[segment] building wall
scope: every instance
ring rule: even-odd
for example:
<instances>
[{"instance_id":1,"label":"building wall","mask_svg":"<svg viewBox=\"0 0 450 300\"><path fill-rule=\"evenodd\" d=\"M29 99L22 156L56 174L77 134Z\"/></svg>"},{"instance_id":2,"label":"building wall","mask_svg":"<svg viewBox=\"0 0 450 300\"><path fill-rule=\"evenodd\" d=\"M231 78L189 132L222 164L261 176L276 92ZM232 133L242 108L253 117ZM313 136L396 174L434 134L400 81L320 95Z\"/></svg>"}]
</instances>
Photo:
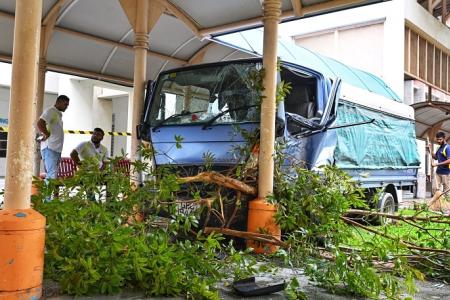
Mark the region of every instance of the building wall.
<instances>
[{"instance_id":1,"label":"building wall","mask_svg":"<svg viewBox=\"0 0 450 300\"><path fill-rule=\"evenodd\" d=\"M408 76L422 81L429 85L433 88L433 92L441 101L445 101L445 98L450 98L450 29L442 24L440 21L434 18L422 7L416 4L412 4L405 9L405 72ZM442 93L444 97L439 96L438 93Z\"/></svg>"},{"instance_id":2,"label":"building wall","mask_svg":"<svg viewBox=\"0 0 450 300\"><path fill-rule=\"evenodd\" d=\"M115 131L120 132L128 132L132 131L128 127L128 96L121 96L123 97L112 98L113 113L115 117ZM128 153L127 143L129 146L131 142L131 138L124 136L114 136L113 138L114 140L113 155L118 156L124 153Z\"/></svg>"},{"instance_id":3,"label":"building wall","mask_svg":"<svg viewBox=\"0 0 450 300\"><path fill-rule=\"evenodd\" d=\"M292 37L297 44L334 58L345 63L378 75L409 105L426 100L428 91L426 84L417 80L405 80L405 68L407 61L405 53L406 38L405 27L410 28L418 32L429 41L433 42L444 52L450 53L450 29L433 17L415 1L407 0L395 0L301 20L294 26L287 24L282 25L287 35ZM417 140L421 164L419 180L424 184L424 174L430 175L429 160L425 152L425 141ZM434 100L450 101L450 96L433 89L432 96ZM418 62L425 59L423 56L417 56ZM447 67L447 76L450 76L450 72ZM446 69L441 66L441 71Z\"/></svg>"},{"instance_id":4,"label":"building wall","mask_svg":"<svg viewBox=\"0 0 450 300\"><path fill-rule=\"evenodd\" d=\"M115 114L116 122L116 126L115 131L129 132L131 129L128 125L128 96L132 89L98 81L76 77L68 75L47 72L44 102L43 106L44 110L54 105L58 95L65 94L70 98L70 103L68 109L63 114L64 130L91 130L96 127L100 127L105 131L112 131L112 115ZM7 64L0 64L0 126L7 126L8 121L10 89L10 79L11 65ZM91 135L71 134L65 134L65 139L62 156L68 157L70 153L79 143L90 139ZM121 154L122 147L127 154L127 150L130 146L130 141L125 137L114 137L115 147L115 155ZM6 172L6 158L0 158L0 177L4 177ZM112 136L106 135L102 143L109 149L111 149ZM104 97L103 92L104 87L109 88L109 97Z\"/></svg>"},{"instance_id":5,"label":"building wall","mask_svg":"<svg viewBox=\"0 0 450 300\"><path fill-rule=\"evenodd\" d=\"M408 5L405 5L404 9L405 11L405 20L408 26L423 33L434 41L439 44L444 48L447 48L447 51L450 51L450 29L437 19L431 16L428 11L418 4L417 1L408 1Z\"/></svg>"},{"instance_id":6,"label":"building wall","mask_svg":"<svg viewBox=\"0 0 450 300\"><path fill-rule=\"evenodd\" d=\"M297 44L326 56L334 58L344 63L370 72L379 76L383 76L383 35L384 23L364 24L357 24L351 27L335 28L331 32L321 33L317 35L312 34L307 36L299 36L294 38L296 44Z\"/></svg>"},{"instance_id":7,"label":"building wall","mask_svg":"<svg viewBox=\"0 0 450 300\"><path fill-rule=\"evenodd\" d=\"M336 59L347 64L372 73L380 77L402 98L404 90L403 81L404 62L403 57L404 29L403 0L394 0L373 5L369 5L361 7L309 18L297 21L296 25L282 24L282 31L286 35L290 35L298 45L303 46L317 52Z\"/></svg>"},{"instance_id":8,"label":"building wall","mask_svg":"<svg viewBox=\"0 0 450 300\"><path fill-rule=\"evenodd\" d=\"M10 88L6 86L0 86L0 127L7 127L9 122L8 116L9 112L9 104L10 92ZM54 103L56 99L57 95L53 93L46 92L44 96L44 105L49 105ZM0 177L4 177L6 173L6 158L0 157Z\"/></svg>"}]
</instances>

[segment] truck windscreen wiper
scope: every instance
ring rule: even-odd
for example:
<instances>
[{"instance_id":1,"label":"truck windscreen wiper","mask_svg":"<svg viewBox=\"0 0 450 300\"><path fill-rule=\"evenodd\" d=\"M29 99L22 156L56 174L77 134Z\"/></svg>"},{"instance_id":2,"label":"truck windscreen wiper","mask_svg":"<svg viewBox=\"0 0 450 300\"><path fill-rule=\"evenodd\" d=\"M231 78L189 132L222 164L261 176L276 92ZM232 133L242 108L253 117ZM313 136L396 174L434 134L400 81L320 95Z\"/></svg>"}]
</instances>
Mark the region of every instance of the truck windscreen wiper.
<instances>
[{"instance_id":1,"label":"truck windscreen wiper","mask_svg":"<svg viewBox=\"0 0 450 300\"><path fill-rule=\"evenodd\" d=\"M318 124L300 115L292 113L286 112L285 111L286 116L295 122L300 124L304 127L311 130L315 130L318 128Z\"/></svg>"},{"instance_id":2,"label":"truck windscreen wiper","mask_svg":"<svg viewBox=\"0 0 450 300\"><path fill-rule=\"evenodd\" d=\"M202 111L196 111L192 112L188 111L182 111L181 113L175 114L172 115L167 118L162 120L153 127L152 130L155 131L163 125L169 121L179 117L184 116L191 115L197 113L205 112L204 110Z\"/></svg>"},{"instance_id":3,"label":"truck windscreen wiper","mask_svg":"<svg viewBox=\"0 0 450 300\"><path fill-rule=\"evenodd\" d=\"M210 119L203 125L202 129L205 129L211 126L217 119L221 117L227 113L231 112L236 111L247 109L258 106L256 105L244 105L246 106L242 106L235 108L225 110L219 113Z\"/></svg>"},{"instance_id":4,"label":"truck windscreen wiper","mask_svg":"<svg viewBox=\"0 0 450 300\"><path fill-rule=\"evenodd\" d=\"M373 119L369 119L371 120L365 121L350 123L339 125L328 127L324 127L320 129L315 130L311 130L304 133L299 134L295 135L299 137L304 137L312 135L329 130L337 129L342 128L351 127L361 125L370 124L375 122L377 120Z\"/></svg>"}]
</instances>

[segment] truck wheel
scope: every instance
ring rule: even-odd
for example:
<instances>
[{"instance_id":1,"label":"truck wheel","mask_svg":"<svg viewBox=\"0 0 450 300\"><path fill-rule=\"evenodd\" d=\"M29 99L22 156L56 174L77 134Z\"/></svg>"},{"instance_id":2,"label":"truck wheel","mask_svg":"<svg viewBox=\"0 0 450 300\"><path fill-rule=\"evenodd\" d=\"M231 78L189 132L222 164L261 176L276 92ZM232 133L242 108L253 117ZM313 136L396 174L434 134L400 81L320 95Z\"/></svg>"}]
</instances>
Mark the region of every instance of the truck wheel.
<instances>
[{"instance_id":1,"label":"truck wheel","mask_svg":"<svg viewBox=\"0 0 450 300\"><path fill-rule=\"evenodd\" d=\"M396 209L396 205L395 200L392 194L388 192L386 192L382 194L378 203L378 211L384 213L392 214L395 213ZM380 216L375 219L375 223L379 225L381 225L388 224L392 222L392 219Z\"/></svg>"}]
</instances>

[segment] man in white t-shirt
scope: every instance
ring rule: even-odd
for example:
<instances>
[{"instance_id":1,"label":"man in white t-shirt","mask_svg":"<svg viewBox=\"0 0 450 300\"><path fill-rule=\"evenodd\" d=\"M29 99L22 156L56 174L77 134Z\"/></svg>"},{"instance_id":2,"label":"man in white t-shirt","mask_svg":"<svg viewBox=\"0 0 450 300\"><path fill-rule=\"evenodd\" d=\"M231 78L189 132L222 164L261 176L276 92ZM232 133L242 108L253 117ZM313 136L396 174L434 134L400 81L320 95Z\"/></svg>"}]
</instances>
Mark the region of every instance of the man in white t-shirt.
<instances>
[{"instance_id":1,"label":"man in white t-shirt","mask_svg":"<svg viewBox=\"0 0 450 300\"><path fill-rule=\"evenodd\" d=\"M74 148L70 155L74 161L76 165L80 165L82 161L88 158L93 158L98 161L99 165L99 169L103 167L104 163L108 156L108 150L104 145L100 144L104 137L104 131L100 128L94 128L92 136L90 141L82 142L78 146Z\"/></svg>"},{"instance_id":2,"label":"man in white t-shirt","mask_svg":"<svg viewBox=\"0 0 450 300\"><path fill-rule=\"evenodd\" d=\"M54 106L47 109L40 117L37 123L37 127L41 135L41 153L45 168L47 173L46 178L52 179L56 179L60 159L64 141L64 132L63 128L62 113L68 108L70 99L65 95L58 96Z\"/></svg>"}]
</instances>

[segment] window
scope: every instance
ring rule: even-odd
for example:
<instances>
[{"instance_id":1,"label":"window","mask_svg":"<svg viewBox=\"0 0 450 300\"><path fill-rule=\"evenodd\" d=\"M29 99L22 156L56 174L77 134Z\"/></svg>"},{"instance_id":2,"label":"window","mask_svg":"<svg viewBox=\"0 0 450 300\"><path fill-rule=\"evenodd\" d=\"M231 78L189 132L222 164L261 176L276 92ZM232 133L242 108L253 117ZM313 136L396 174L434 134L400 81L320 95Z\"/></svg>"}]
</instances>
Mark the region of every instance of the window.
<instances>
[{"instance_id":1,"label":"window","mask_svg":"<svg viewBox=\"0 0 450 300\"><path fill-rule=\"evenodd\" d=\"M209 120L213 120L215 124L228 124L250 122L259 122L259 116L256 105L259 98L256 91L252 87L250 73L256 70L256 63L249 62L207 66L200 68L187 69L162 75L159 79L153 100L150 115L150 126L173 125L185 125L206 124Z\"/></svg>"},{"instance_id":2,"label":"window","mask_svg":"<svg viewBox=\"0 0 450 300\"><path fill-rule=\"evenodd\" d=\"M7 143L7 132L4 132L0 131L0 158L4 158L6 157Z\"/></svg>"},{"instance_id":3,"label":"window","mask_svg":"<svg viewBox=\"0 0 450 300\"><path fill-rule=\"evenodd\" d=\"M284 100L285 111L288 113L294 114L310 120L320 120L320 113L317 108L318 107L317 96L317 82L315 77L292 71L284 67L281 72L281 79L290 84L292 88L290 92ZM294 122L288 118L287 123L287 128L290 133L297 133L302 130L302 126L298 122Z\"/></svg>"}]
</instances>

